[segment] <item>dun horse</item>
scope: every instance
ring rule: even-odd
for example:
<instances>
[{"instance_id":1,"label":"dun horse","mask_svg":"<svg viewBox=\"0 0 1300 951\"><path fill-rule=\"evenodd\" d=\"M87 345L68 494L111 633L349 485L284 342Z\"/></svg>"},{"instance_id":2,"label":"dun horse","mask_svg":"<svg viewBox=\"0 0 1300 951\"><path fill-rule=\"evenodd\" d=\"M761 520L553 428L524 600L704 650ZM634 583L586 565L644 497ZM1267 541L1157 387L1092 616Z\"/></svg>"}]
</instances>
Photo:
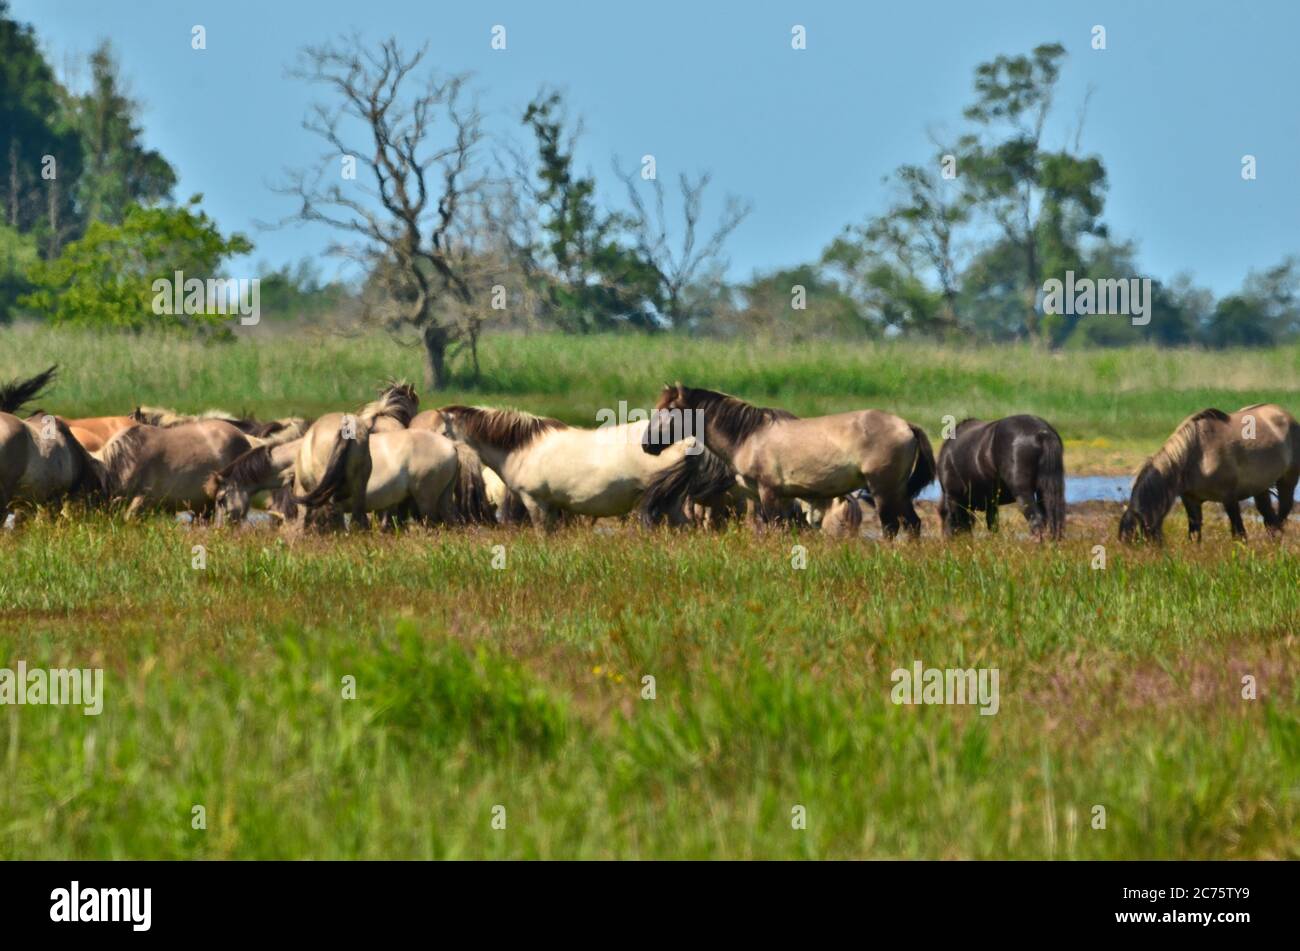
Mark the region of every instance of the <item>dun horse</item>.
<instances>
[{"instance_id":1,"label":"dun horse","mask_svg":"<svg viewBox=\"0 0 1300 951\"><path fill-rule=\"evenodd\" d=\"M99 499L104 489L103 470L74 436L68 425L58 417L39 412L32 420L24 421L13 415L55 378L56 365L42 373L0 387L0 526L8 518L10 504L19 501L38 505L76 496Z\"/></svg>"},{"instance_id":2,"label":"dun horse","mask_svg":"<svg viewBox=\"0 0 1300 951\"><path fill-rule=\"evenodd\" d=\"M664 387L643 441L643 450L653 456L685 434L686 421L694 414L702 420L704 445L732 468L740 485L759 502L760 516L766 520L777 518L784 504L799 499L826 503L860 488L867 488L875 501L885 536L894 538L901 522L912 535L920 535L921 523L911 501L934 479L935 465L929 440L921 429L894 415L870 409L800 420L784 410L757 407L735 397L709 390L678 385Z\"/></svg>"},{"instance_id":3,"label":"dun horse","mask_svg":"<svg viewBox=\"0 0 1300 951\"><path fill-rule=\"evenodd\" d=\"M35 397L53 378L57 367L52 367L41 374L0 387L0 526L6 519L14 501L41 504L79 496L98 498L103 492L103 470L73 435L67 424L56 417L42 414L27 422L12 414Z\"/></svg>"},{"instance_id":4,"label":"dun horse","mask_svg":"<svg viewBox=\"0 0 1300 951\"><path fill-rule=\"evenodd\" d=\"M450 524L487 521L491 517L486 505L481 463L473 451L431 431L402 429L370 433L369 448L372 464L365 497L368 512L396 512L410 506L422 521ZM218 524L241 521L248 512L252 496L259 491L277 488L292 483L299 447L296 442L252 449L209 478L206 490L216 505Z\"/></svg>"},{"instance_id":5,"label":"dun horse","mask_svg":"<svg viewBox=\"0 0 1300 951\"><path fill-rule=\"evenodd\" d=\"M205 490L205 484L212 473L232 462L256 442L228 423L214 419L163 428L149 425L137 425L120 432L101 450L91 455L103 463L109 497L129 501L126 517L131 518L145 507L172 511L189 510L200 516L211 510L211 501Z\"/></svg>"},{"instance_id":6,"label":"dun horse","mask_svg":"<svg viewBox=\"0 0 1300 951\"><path fill-rule=\"evenodd\" d=\"M1018 415L987 422L967 418L957 425L954 438L944 441L938 457L938 475L942 491L939 510L946 535L971 530L975 512L983 510L989 531L997 530L999 506L1018 501L1034 536L1041 539L1045 532L1054 540L1063 536L1066 511L1062 441L1056 431L1044 419L1029 415Z\"/></svg>"},{"instance_id":7,"label":"dun horse","mask_svg":"<svg viewBox=\"0 0 1300 951\"><path fill-rule=\"evenodd\" d=\"M368 440L372 432L406 428L418 410L418 397L409 384L391 383L381 392L379 398L355 414L329 413L316 420L298 443L299 448L293 474L294 502L298 505L297 524L300 529L314 510L337 503L346 503L357 528L368 526L366 492L372 467Z\"/></svg>"},{"instance_id":8,"label":"dun horse","mask_svg":"<svg viewBox=\"0 0 1300 951\"><path fill-rule=\"evenodd\" d=\"M1300 426L1288 412L1274 404L1256 404L1229 414L1217 409L1205 409L1187 418L1138 472L1133 484L1131 498L1120 519L1119 536L1126 543L1141 535L1159 543L1162 539L1162 523L1176 499L1181 499L1187 513L1189 537L1201 540L1203 502L1222 503L1235 538L1246 538L1239 501L1252 497L1269 531L1280 534L1292 507L1295 489L1300 477ZM1278 507L1274 510L1269 491L1276 487Z\"/></svg>"}]
</instances>

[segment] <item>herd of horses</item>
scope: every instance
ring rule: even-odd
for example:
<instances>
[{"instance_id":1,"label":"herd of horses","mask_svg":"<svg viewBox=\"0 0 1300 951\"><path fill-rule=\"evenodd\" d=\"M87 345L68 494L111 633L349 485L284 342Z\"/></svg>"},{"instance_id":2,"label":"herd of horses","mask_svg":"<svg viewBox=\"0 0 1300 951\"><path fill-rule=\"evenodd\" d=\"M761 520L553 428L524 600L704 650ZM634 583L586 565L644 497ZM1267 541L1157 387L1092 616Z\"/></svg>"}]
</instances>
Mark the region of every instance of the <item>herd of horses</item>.
<instances>
[{"instance_id":1,"label":"herd of horses","mask_svg":"<svg viewBox=\"0 0 1300 951\"><path fill-rule=\"evenodd\" d=\"M39 409L24 411L53 382L57 368L0 387L0 525L15 505L42 506L79 498L89 505L124 506L125 518L147 510L187 511L220 525L245 520L258 496L265 496L267 511L295 527L367 526L372 513L387 523L415 520L428 524L529 523L548 530L566 519L638 516L646 525L718 525L739 517L761 524L808 524L835 535L856 535L873 508L886 538L922 532L914 500L937 477L941 490L939 516L946 535L970 531L980 511L994 530L1001 505L1018 504L1034 537L1060 539L1066 526L1065 479L1062 439L1048 422L1031 414L961 422L943 442L937 458L923 429L891 413L871 409L807 418L708 389L665 384L652 412L640 420L588 429L513 409L452 405L420 412L418 395L408 383L388 383L375 400L352 412L261 421L213 411L194 416L143 406L124 416L67 418ZM1186 508L1190 535L1199 541L1205 501L1223 504L1235 537L1246 536L1239 502L1252 498L1269 531L1280 532L1291 509L1300 470L1300 425L1276 404L1256 404L1230 414L1208 408L1186 418L1137 474L1119 524L1120 539L1160 541L1163 520L1179 499Z\"/></svg>"}]
</instances>

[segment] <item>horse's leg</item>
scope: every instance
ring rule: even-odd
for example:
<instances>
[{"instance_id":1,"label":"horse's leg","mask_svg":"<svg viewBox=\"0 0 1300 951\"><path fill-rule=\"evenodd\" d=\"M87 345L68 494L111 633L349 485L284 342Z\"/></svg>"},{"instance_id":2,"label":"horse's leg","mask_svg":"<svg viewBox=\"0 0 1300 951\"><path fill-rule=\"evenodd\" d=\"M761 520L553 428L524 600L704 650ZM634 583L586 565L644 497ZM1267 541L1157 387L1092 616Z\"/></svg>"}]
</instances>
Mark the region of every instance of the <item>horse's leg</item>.
<instances>
[{"instance_id":1,"label":"horse's leg","mask_svg":"<svg viewBox=\"0 0 1300 951\"><path fill-rule=\"evenodd\" d=\"M1280 521L1272 503L1270 491L1266 489L1254 497L1253 501L1264 522L1266 529L1272 536L1280 532Z\"/></svg>"},{"instance_id":2,"label":"horse's leg","mask_svg":"<svg viewBox=\"0 0 1300 951\"><path fill-rule=\"evenodd\" d=\"M124 520L128 521L133 520L144 507L146 500L144 496L140 495L136 495L132 499L124 515Z\"/></svg>"},{"instance_id":3,"label":"horse's leg","mask_svg":"<svg viewBox=\"0 0 1300 951\"><path fill-rule=\"evenodd\" d=\"M891 540L897 536L900 524L901 506L892 499L882 496L877 496L878 505L877 509L884 537Z\"/></svg>"},{"instance_id":4,"label":"horse's leg","mask_svg":"<svg viewBox=\"0 0 1300 951\"><path fill-rule=\"evenodd\" d=\"M1278 532L1282 531L1288 518L1294 502L1294 496L1297 484L1300 480L1300 471L1292 474L1284 475L1277 484L1278 496Z\"/></svg>"},{"instance_id":5,"label":"horse's leg","mask_svg":"<svg viewBox=\"0 0 1300 951\"><path fill-rule=\"evenodd\" d=\"M1247 533L1242 518L1240 507L1240 501L1234 499L1223 503L1225 511L1229 519L1233 537L1244 541L1247 537Z\"/></svg>"},{"instance_id":6,"label":"horse's leg","mask_svg":"<svg viewBox=\"0 0 1300 951\"><path fill-rule=\"evenodd\" d=\"M781 507L780 500L774 488L768 485L760 485L758 490L759 496L758 508L759 524L765 526L780 519L781 515Z\"/></svg>"},{"instance_id":7,"label":"horse's leg","mask_svg":"<svg viewBox=\"0 0 1300 951\"><path fill-rule=\"evenodd\" d=\"M922 529L922 523L911 499L904 497L901 507L901 516L905 529L912 538L919 539ZM852 504L856 505L856 501L851 499Z\"/></svg>"},{"instance_id":8,"label":"horse's leg","mask_svg":"<svg viewBox=\"0 0 1300 951\"><path fill-rule=\"evenodd\" d=\"M1202 504L1200 500L1195 499L1188 495L1182 495L1182 501L1188 518L1188 531L1189 539L1199 543L1202 537Z\"/></svg>"},{"instance_id":9,"label":"horse's leg","mask_svg":"<svg viewBox=\"0 0 1300 951\"><path fill-rule=\"evenodd\" d=\"M351 506L352 526L366 531L369 527L369 518L366 503L364 485L360 490L352 492Z\"/></svg>"},{"instance_id":10,"label":"horse's leg","mask_svg":"<svg viewBox=\"0 0 1300 951\"><path fill-rule=\"evenodd\" d=\"M1020 506L1029 526L1031 536L1036 540L1042 541L1046 519L1045 510L1040 503L1034 490L1030 489L1028 492L1017 492L1017 501Z\"/></svg>"},{"instance_id":11,"label":"horse's leg","mask_svg":"<svg viewBox=\"0 0 1300 951\"><path fill-rule=\"evenodd\" d=\"M971 531L974 523L974 515L971 509L955 501L945 500L943 504L947 506L941 510L944 534L948 537Z\"/></svg>"},{"instance_id":12,"label":"horse's leg","mask_svg":"<svg viewBox=\"0 0 1300 951\"><path fill-rule=\"evenodd\" d=\"M1000 506L995 497L990 497L985 504L985 518L987 530L991 533L997 533L999 529L999 522Z\"/></svg>"},{"instance_id":13,"label":"horse's leg","mask_svg":"<svg viewBox=\"0 0 1300 951\"><path fill-rule=\"evenodd\" d=\"M533 527L541 531L548 532L554 530L557 520L557 514L554 509L541 503L527 493L519 493Z\"/></svg>"}]
</instances>

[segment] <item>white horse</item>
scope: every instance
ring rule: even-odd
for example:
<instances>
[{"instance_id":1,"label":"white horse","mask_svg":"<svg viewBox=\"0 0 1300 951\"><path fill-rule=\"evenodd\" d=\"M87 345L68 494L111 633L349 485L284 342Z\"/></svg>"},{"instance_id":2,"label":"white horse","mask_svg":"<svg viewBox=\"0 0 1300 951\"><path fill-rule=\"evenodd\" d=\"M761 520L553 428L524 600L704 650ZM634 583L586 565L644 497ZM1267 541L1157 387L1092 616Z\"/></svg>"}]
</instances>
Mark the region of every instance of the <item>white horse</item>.
<instances>
[{"instance_id":1,"label":"white horse","mask_svg":"<svg viewBox=\"0 0 1300 951\"><path fill-rule=\"evenodd\" d=\"M679 481L692 470L700 451L693 437L680 441L655 458L642 451L641 444L648 421L590 429L571 427L559 421L514 410L452 405L438 410L447 435L472 447L510 490L519 495L534 525L550 529L563 513L595 517L620 517L653 500L673 479Z\"/></svg>"}]
</instances>

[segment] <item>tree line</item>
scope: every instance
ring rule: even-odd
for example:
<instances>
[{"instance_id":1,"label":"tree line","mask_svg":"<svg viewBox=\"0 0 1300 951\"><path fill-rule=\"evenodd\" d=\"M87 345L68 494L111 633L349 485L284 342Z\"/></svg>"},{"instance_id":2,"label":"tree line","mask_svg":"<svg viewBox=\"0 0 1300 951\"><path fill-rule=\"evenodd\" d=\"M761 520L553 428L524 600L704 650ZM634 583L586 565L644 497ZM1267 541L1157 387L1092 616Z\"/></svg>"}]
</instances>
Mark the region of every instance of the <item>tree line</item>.
<instances>
[{"instance_id":1,"label":"tree line","mask_svg":"<svg viewBox=\"0 0 1300 951\"><path fill-rule=\"evenodd\" d=\"M727 241L751 211L748 202L725 195L715 216L704 214L713 182L708 172L659 174L652 155L626 165L612 158L609 173L619 199L601 203L596 175L575 158L582 129L559 92L543 88L518 117L513 136L489 132L471 78L433 68L423 48L405 49L395 38L370 46L354 35L302 49L290 75L322 91L303 123L326 147L318 164L291 172L274 187L294 208L279 224L317 223L336 235L328 251L358 264L356 283L323 279L315 262L261 271L263 310L272 321L372 323L418 342L425 354L427 385L444 386L456 370L475 375L480 336L494 330L541 329L586 333L618 329L796 340L823 335L854 339L905 336L960 341L1030 340L1044 347L1158 345L1263 346L1300 334L1300 264L1292 257L1247 276L1239 292L1217 299L1186 275L1153 282L1149 324L1043 313L1043 281L1066 274L1103 279L1141 277L1133 242L1113 238L1104 222L1107 170L1101 157L1081 150L1087 102L1064 144L1049 143L1065 49L1054 43L978 65L962 132L886 178L884 211L844 227L815 261L728 281ZM219 338L231 334L227 317L212 312L159 314L150 306L152 281L174 274L215 275L230 258L254 249L246 234L223 234L202 209L202 195L176 199L176 170L143 142L137 111L107 42L90 54L88 88L74 93L55 76L30 28L9 18L7 0L0 0L0 154L6 180L0 227L0 322L22 315L48 321L130 329L166 325Z\"/></svg>"}]
</instances>

